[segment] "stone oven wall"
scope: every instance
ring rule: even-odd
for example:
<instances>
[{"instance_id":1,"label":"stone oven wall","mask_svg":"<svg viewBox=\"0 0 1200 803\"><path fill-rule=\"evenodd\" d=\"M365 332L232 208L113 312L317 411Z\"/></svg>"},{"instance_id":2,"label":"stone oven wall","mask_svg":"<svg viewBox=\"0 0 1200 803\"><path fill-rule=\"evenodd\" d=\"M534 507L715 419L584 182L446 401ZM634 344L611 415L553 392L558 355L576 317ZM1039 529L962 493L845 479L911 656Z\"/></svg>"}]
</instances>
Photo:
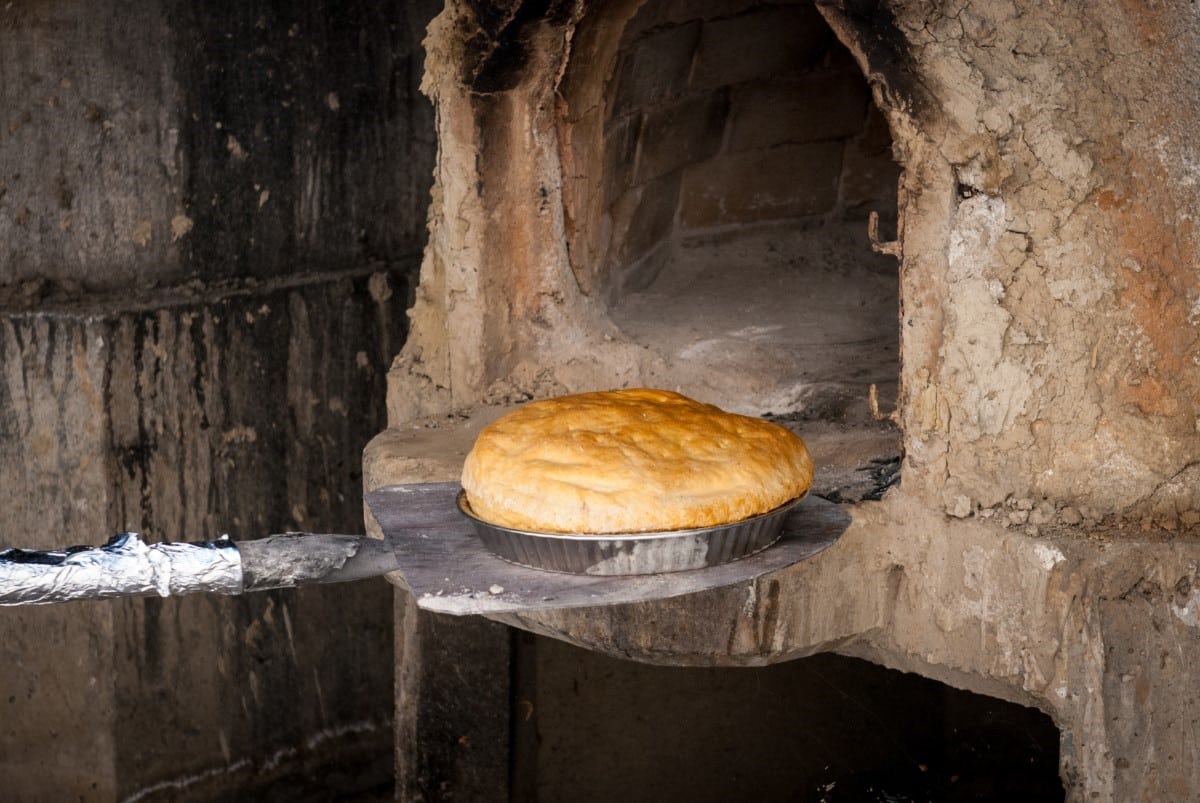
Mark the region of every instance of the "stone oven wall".
<instances>
[{"instance_id":1,"label":"stone oven wall","mask_svg":"<svg viewBox=\"0 0 1200 803\"><path fill-rule=\"evenodd\" d=\"M1051 715L1061 734L1060 770L1069 801L1190 800L1200 785L1195 731L1200 705L1191 668L1200 660L1200 559L1194 538L1200 521L1200 313L1200 274L1193 218L1200 201L1197 181L1200 12L1194 4L992 2L820 1L812 4L856 62L890 131L901 174L896 240L878 245L899 256L899 390L893 411L904 444L900 486L879 500L846 507L853 523L829 551L780 572L708 593L603 608L543 610L492 615L492 620L614 656L670 666L759 666L834 650L1036 708ZM368 483L454 479L473 430L502 402L567 391L650 382L662 365L650 351L624 338L608 303L643 280L636 254L609 254L610 232L590 230L608 204L591 167L604 139L621 35L645 3L498 3L452 0L430 28L425 88L438 108L438 155L430 229L409 341L389 374L389 429L368 452ZM440 624L419 613L419 601L400 596L399 699L454 697L436 650ZM504 631L492 629L488 646L473 635L457 645L462 661L494 678L511 671ZM655 3L676 21L660 33L681 37L710 3ZM423 720L416 714L404 726L399 768L419 766ZM611 65L610 80L573 84L573 64ZM460 437L453 448L435 449L429 433ZM633 269L607 285L605 263ZM412 422L431 413L442 423L415 430ZM617 199L637 188L616 184Z\"/></svg>"},{"instance_id":2,"label":"stone oven wall","mask_svg":"<svg viewBox=\"0 0 1200 803\"><path fill-rule=\"evenodd\" d=\"M776 331L838 294L823 248L859 252L846 282L857 319L831 351L852 343L879 342L864 373L895 388L895 259L872 254L864 219L868 212L880 212L886 229L895 227L897 172L886 127L870 102L865 79L819 15L807 4L786 8L737 1L695 6L621 3L579 8L567 43L549 30L512 34L547 37L523 56L457 39L462 30L452 7L434 23L425 86L455 125L442 128L435 208L457 208L456 219L485 221L463 229L433 216L423 284L412 312L415 337L398 364L390 394L394 422L444 410L584 388L658 383L702 393L697 370L674 349L636 334L612 315L634 291L644 290L674 263L674 280L686 283L700 262L688 249L704 243L727 264L717 270L762 286L774 281L740 245L748 232L774 231L779 242L757 243L782 261L816 264L809 301L797 296ZM709 387L701 397L745 412L790 411L813 389L761 353L739 360L756 320L729 323L716 339L732 348L736 390ZM836 386L833 396L854 396L866 410L867 381L847 390L845 371L810 384ZM771 58L756 66L726 60L729 37ZM736 174L741 200L714 194ZM804 35L781 37L780 27L799 26ZM478 17L503 28L508 17ZM872 297L859 308L858 289ZM720 375L720 365L700 369ZM528 23L519 13L511 25Z\"/></svg>"},{"instance_id":3,"label":"stone oven wall","mask_svg":"<svg viewBox=\"0 0 1200 803\"><path fill-rule=\"evenodd\" d=\"M1019 525L1097 521L1110 514L1176 529L1197 523L1196 460L1200 445L1195 405L1198 278L1189 210L1196 206L1194 127L1187 125L1196 67L1185 55L1197 35L1195 15L1106 3L1054 9L1037 3L845 5L829 1L815 6L854 55L890 128L904 173L900 329L902 363L897 415L904 432L907 488L953 516L998 516ZM600 266L613 261L633 266L638 254L608 254L596 209L604 205L571 153L587 133L562 122L572 64L615 64L615 31L625 30L640 4L552 4L546 14L483 12L473 4L450 3L431 29L426 87L439 108L440 146L431 234L413 319L413 338L393 370L389 399L393 423L450 408L587 387L645 382L654 366L614 330L605 310ZM579 109L607 108L604 92L619 88L617 76L577 99ZM653 35L683 39L693 29L681 23ZM611 38L586 34L603 18ZM631 226L658 217L629 212Z\"/></svg>"},{"instance_id":4,"label":"stone oven wall","mask_svg":"<svg viewBox=\"0 0 1200 803\"><path fill-rule=\"evenodd\" d=\"M1053 519L1052 503L1070 522L1115 513L1173 530L1197 521L1196 458L1200 451L1196 403L1199 278L1191 210L1196 208L1195 60L1190 58L1200 27L1195 9L1153 9L1113 2L1063 8L1021 3L969 4L941 7L895 4L893 34L880 41L869 20L832 8L825 11L856 47L908 155L911 224L904 233L903 336L905 394L901 409L907 448L906 474L939 495L949 512L989 511L1014 500L1048 500L1039 520Z\"/></svg>"}]
</instances>

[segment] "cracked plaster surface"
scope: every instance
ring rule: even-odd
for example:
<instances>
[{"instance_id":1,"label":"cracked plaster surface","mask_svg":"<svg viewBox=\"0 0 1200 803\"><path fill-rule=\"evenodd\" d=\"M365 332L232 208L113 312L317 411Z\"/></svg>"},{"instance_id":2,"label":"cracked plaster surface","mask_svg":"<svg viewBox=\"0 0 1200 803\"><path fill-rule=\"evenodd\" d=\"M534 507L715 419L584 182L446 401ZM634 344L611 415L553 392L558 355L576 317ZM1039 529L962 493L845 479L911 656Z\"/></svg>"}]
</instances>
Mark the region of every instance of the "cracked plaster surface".
<instances>
[{"instance_id":1,"label":"cracked plaster surface","mask_svg":"<svg viewBox=\"0 0 1200 803\"><path fill-rule=\"evenodd\" d=\"M921 75L943 118L927 144L953 167L959 196L942 243L905 239L906 257L935 247L946 251L942 277L910 275L910 283L943 282L948 310L938 332L936 370L908 378L909 398L916 402L908 431L948 499L966 497L978 508L994 507L1008 498L1043 497L1176 527L1182 515L1200 506L1200 497L1164 485L1200 453L1195 424L1200 376L1188 359L1199 341L1193 308L1200 286L1191 214L1198 201L1192 170L1198 138L1181 123L1194 103L1195 61L1179 58L1186 43L1196 43L1200 23L1194 10L1174 18L1128 4L1105 3L1069 8L1022 2L891 3ZM930 396L947 415L929 415Z\"/></svg>"}]
</instances>

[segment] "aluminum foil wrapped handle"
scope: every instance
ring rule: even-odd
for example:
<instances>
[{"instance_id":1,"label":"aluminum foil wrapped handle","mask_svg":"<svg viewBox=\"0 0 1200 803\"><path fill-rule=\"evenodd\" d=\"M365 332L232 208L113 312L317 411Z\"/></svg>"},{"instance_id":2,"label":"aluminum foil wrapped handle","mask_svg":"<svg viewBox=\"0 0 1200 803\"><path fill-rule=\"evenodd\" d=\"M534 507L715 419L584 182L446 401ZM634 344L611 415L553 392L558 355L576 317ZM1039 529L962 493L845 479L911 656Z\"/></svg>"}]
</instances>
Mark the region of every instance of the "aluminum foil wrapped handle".
<instances>
[{"instance_id":1,"label":"aluminum foil wrapped handle","mask_svg":"<svg viewBox=\"0 0 1200 803\"><path fill-rule=\"evenodd\" d=\"M137 533L123 533L99 547L82 546L61 550L0 549L0 606L56 603L74 600L156 595L163 597L197 593L235 594L314 583L342 582L380 575L398 568L389 542L352 535L289 533L236 543L225 537L216 541L146 544Z\"/></svg>"},{"instance_id":2,"label":"aluminum foil wrapped handle","mask_svg":"<svg viewBox=\"0 0 1200 803\"><path fill-rule=\"evenodd\" d=\"M112 538L101 547L75 547L63 550L40 551L17 549L0 549L0 605L42 604L81 599L102 599L126 596L158 595L163 597L200 592L235 594L242 592L242 565L240 553L229 538L196 543L144 543L138 533L123 533Z\"/></svg>"}]
</instances>

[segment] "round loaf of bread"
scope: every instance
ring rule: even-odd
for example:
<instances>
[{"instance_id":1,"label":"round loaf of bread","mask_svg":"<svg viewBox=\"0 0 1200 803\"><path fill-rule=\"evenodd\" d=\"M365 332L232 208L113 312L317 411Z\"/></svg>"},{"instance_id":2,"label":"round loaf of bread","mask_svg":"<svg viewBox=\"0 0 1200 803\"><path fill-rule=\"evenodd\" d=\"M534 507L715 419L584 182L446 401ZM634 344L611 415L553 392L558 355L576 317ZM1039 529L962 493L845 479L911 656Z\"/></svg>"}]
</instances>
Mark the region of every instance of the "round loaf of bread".
<instances>
[{"instance_id":1,"label":"round loaf of bread","mask_svg":"<svg viewBox=\"0 0 1200 803\"><path fill-rule=\"evenodd\" d=\"M630 533L698 528L727 524L767 512L803 494L812 483L813 464L803 440L789 430L765 420L729 413L669 391L646 388L578 394L530 403L488 425L480 433L464 465L462 484L474 515L494 525L533 532L589 534Z\"/></svg>"}]
</instances>

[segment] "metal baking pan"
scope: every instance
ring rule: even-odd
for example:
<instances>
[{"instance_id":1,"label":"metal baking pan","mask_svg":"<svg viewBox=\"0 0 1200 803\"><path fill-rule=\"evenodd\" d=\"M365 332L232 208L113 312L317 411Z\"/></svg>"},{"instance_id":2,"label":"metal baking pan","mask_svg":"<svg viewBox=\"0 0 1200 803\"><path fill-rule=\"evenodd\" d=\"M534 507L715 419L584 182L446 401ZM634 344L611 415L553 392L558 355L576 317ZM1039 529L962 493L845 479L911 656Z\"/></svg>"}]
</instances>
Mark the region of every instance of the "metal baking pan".
<instances>
[{"instance_id":1,"label":"metal baking pan","mask_svg":"<svg viewBox=\"0 0 1200 803\"><path fill-rule=\"evenodd\" d=\"M803 495L767 513L725 525L693 529L619 534L573 534L532 532L493 525L475 516L463 490L457 496L458 509L472 522L479 537L488 550L502 559L536 569L587 575L639 575L699 569L727 563L760 552L779 539L786 514L803 499Z\"/></svg>"}]
</instances>

